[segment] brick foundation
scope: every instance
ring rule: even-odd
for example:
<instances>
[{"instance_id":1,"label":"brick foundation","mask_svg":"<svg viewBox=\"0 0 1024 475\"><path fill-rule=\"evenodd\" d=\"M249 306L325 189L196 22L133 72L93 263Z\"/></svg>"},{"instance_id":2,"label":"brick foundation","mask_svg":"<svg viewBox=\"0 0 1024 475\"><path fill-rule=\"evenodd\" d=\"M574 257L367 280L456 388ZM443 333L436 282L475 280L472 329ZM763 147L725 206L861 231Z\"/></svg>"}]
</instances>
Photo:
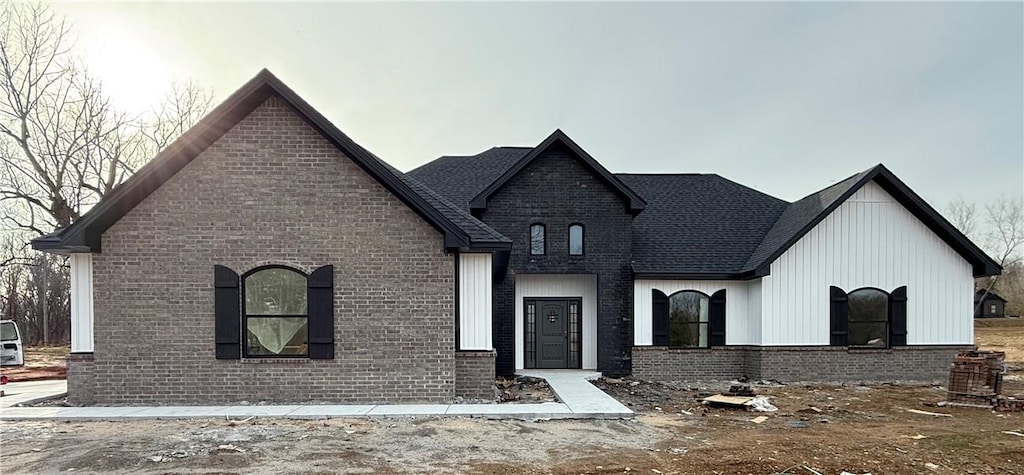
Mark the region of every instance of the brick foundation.
<instances>
[{"instance_id":1,"label":"brick foundation","mask_svg":"<svg viewBox=\"0 0 1024 475\"><path fill-rule=\"evenodd\" d=\"M751 379L774 379L785 382L805 381L843 382L854 381L898 381L943 382L948 376L949 369L958 351L972 348L968 346L911 346L880 350L849 349L845 347L768 347L735 346L706 349L671 349L663 347L633 347L633 376L639 379L659 381L714 381L735 379L744 376Z\"/></svg>"},{"instance_id":2,"label":"brick foundation","mask_svg":"<svg viewBox=\"0 0 1024 475\"><path fill-rule=\"evenodd\" d=\"M495 365L496 351L459 351L455 353L455 395L465 398L474 399L495 400Z\"/></svg>"},{"instance_id":3,"label":"brick foundation","mask_svg":"<svg viewBox=\"0 0 1024 475\"><path fill-rule=\"evenodd\" d=\"M93 405L95 398L93 367L93 353L70 353L66 359L67 371L68 403L72 405L78 406Z\"/></svg>"}]
</instances>

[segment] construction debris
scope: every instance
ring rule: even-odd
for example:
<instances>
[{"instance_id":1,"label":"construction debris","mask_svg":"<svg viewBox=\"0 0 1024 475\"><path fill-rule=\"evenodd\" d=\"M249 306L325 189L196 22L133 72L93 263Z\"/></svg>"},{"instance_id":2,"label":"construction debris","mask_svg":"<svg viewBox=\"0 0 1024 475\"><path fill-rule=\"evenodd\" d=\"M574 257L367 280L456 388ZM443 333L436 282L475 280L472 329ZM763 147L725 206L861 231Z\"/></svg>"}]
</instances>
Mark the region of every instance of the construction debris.
<instances>
[{"instance_id":1,"label":"construction debris","mask_svg":"<svg viewBox=\"0 0 1024 475\"><path fill-rule=\"evenodd\" d=\"M749 385L731 385L727 393L727 394L731 396L741 396L752 397L756 395L752 389Z\"/></svg>"},{"instance_id":2,"label":"construction debris","mask_svg":"<svg viewBox=\"0 0 1024 475\"><path fill-rule=\"evenodd\" d=\"M743 396L733 396L718 394L703 398L703 402L707 404L721 405L739 407L747 406L755 397Z\"/></svg>"},{"instance_id":3,"label":"construction debris","mask_svg":"<svg viewBox=\"0 0 1024 475\"><path fill-rule=\"evenodd\" d=\"M931 412L927 411L923 411L915 409L908 409L907 412L916 414L933 416L940 417L953 417L953 415L951 414Z\"/></svg>"}]
</instances>

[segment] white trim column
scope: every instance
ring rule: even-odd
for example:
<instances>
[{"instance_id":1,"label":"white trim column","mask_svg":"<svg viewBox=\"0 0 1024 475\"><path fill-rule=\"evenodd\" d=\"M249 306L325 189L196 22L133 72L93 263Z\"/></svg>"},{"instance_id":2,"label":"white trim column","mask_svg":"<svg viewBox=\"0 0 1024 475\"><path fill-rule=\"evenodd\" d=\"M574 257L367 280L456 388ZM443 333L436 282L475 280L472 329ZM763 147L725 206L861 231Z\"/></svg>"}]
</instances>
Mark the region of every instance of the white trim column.
<instances>
[{"instance_id":1,"label":"white trim column","mask_svg":"<svg viewBox=\"0 0 1024 475\"><path fill-rule=\"evenodd\" d=\"M70 257L71 276L71 353L90 353L94 352L93 329L93 290L92 267L92 254L86 253L74 253Z\"/></svg>"},{"instance_id":2,"label":"white trim column","mask_svg":"<svg viewBox=\"0 0 1024 475\"><path fill-rule=\"evenodd\" d=\"M459 350L492 350L492 258L490 253L467 253L458 255L458 296Z\"/></svg>"}]
</instances>

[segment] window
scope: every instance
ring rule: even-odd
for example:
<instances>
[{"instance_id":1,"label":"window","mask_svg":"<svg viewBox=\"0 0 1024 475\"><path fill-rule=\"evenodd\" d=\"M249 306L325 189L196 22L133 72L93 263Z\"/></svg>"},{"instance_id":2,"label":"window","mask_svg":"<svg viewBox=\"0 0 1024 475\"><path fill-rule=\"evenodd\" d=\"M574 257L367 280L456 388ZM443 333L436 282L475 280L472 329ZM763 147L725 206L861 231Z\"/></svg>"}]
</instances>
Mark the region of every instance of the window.
<instances>
[{"instance_id":1,"label":"window","mask_svg":"<svg viewBox=\"0 0 1024 475\"><path fill-rule=\"evenodd\" d=\"M569 226L569 255L580 256L584 254L584 227L580 224L574 224Z\"/></svg>"},{"instance_id":2,"label":"window","mask_svg":"<svg viewBox=\"0 0 1024 475\"><path fill-rule=\"evenodd\" d=\"M997 312L997 305L994 303L990 305L990 313L992 314L996 314Z\"/></svg>"},{"instance_id":3,"label":"window","mask_svg":"<svg viewBox=\"0 0 1024 475\"><path fill-rule=\"evenodd\" d=\"M217 360L235 360L245 357L307 357L311 359L334 359L334 265L324 265L307 274L284 266L264 266L250 271L242 276L224 265L214 265L214 305L215 355Z\"/></svg>"},{"instance_id":4,"label":"window","mask_svg":"<svg viewBox=\"0 0 1024 475\"><path fill-rule=\"evenodd\" d=\"M830 290L830 344L834 346L843 346L869 348L889 348L895 346L905 346L907 342L907 286L901 286L889 293L877 288L865 287L847 293L838 287L832 286Z\"/></svg>"},{"instance_id":5,"label":"window","mask_svg":"<svg viewBox=\"0 0 1024 475\"><path fill-rule=\"evenodd\" d=\"M695 291L681 291L669 296L669 337L668 346L679 348L701 348L708 347L709 297L702 293Z\"/></svg>"},{"instance_id":6,"label":"window","mask_svg":"<svg viewBox=\"0 0 1024 475\"><path fill-rule=\"evenodd\" d=\"M652 289L652 345L679 348L706 348L726 345L726 289L719 289L710 296L695 290L685 290L674 293L670 296L657 289Z\"/></svg>"},{"instance_id":7,"label":"window","mask_svg":"<svg viewBox=\"0 0 1024 475\"><path fill-rule=\"evenodd\" d=\"M545 255L545 226L542 224L533 224L530 228L530 255Z\"/></svg>"},{"instance_id":8,"label":"window","mask_svg":"<svg viewBox=\"0 0 1024 475\"><path fill-rule=\"evenodd\" d=\"M849 346L888 347L889 296L886 292L872 288L864 288L848 293L849 319Z\"/></svg>"},{"instance_id":9,"label":"window","mask_svg":"<svg viewBox=\"0 0 1024 475\"><path fill-rule=\"evenodd\" d=\"M244 355L250 357L270 356L274 357L289 356L304 356L308 355L307 280L305 275L294 270L282 267L271 267L256 270L244 277L244 322L245 336Z\"/></svg>"}]
</instances>

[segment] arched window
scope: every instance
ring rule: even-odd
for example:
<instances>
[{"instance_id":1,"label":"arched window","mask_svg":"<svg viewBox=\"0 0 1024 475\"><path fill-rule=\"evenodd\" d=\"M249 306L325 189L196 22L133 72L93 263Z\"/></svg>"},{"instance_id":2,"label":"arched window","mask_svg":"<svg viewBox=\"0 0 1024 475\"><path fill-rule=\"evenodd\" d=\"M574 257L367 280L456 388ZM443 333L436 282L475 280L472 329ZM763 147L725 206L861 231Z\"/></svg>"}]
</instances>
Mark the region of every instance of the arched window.
<instances>
[{"instance_id":1,"label":"arched window","mask_svg":"<svg viewBox=\"0 0 1024 475\"><path fill-rule=\"evenodd\" d=\"M702 292L694 290L683 290L669 296L657 289L652 289L652 345L680 348L705 348L726 345L726 289L721 289L713 293L710 297Z\"/></svg>"},{"instance_id":2,"label":"arched window","mask_svg":"<svg viewBox=\"0 0 1024 475\"><path fill-rule=\"evenodd\" d=\"M573 224L569 226L569 255L580 256L584 254L584 228L582 224Z\"/></svg>"},{"instance_id":3,"label":"arched window","mask_svg":"<svg viewBox=\"0 0 1024 475\"><path fill-rule=\"evenodd\" d=\"M708 296L700 292L687 290L678 292L669 296L669 337L668 346L679 348L704 348L709 346L708 339L709 306L710 300Z\"/></svg>"},{"instance_id":4,"label":"arched window","mask_svg":"<svg viewBox=\"0 0 1024 475\"><path fill-rule=\"evenodd\" d=\"M257 357L308 356L307 285L307 278L305 274L289 268L276 266L256 269L243 277L245 342L244 355L248 357Z\"/></svg>"},{"instance_id":5,"label":"arched window","mask_svg":"<svg viewBox=\"0 0 1024 475\"><path fill-rule=\"evenodd\" d=\"M848 303L849 332L848 341L848 346L887 347L889 338L889 293L873 288L862 288L852 291L847 295Z\"/></svg>"},{"instance_id":6,"label":"arched window","mask_svg":"<svg viewBox=\"0 0 1024 475\"><path fill-rule=\"evenodd\" d=\"M546 246L545 235L545 226L542 224L536 223L538 224L532 224L530 228L530 255L544 255Z\"/></svg>"},{"instance_id":7,"label":"arched window","mask_svg":"<svg viewBox=\"0 0 1024 475\"><path fill-rule=\"evenodd\" d=\"M890 293L874 287L863 287L847 293L837 286L830 286L830 345L841 346L875 348L887 348L895 346L905 346L907 342L907 286L900 286Z\"/></svg>"}]
</instances>

